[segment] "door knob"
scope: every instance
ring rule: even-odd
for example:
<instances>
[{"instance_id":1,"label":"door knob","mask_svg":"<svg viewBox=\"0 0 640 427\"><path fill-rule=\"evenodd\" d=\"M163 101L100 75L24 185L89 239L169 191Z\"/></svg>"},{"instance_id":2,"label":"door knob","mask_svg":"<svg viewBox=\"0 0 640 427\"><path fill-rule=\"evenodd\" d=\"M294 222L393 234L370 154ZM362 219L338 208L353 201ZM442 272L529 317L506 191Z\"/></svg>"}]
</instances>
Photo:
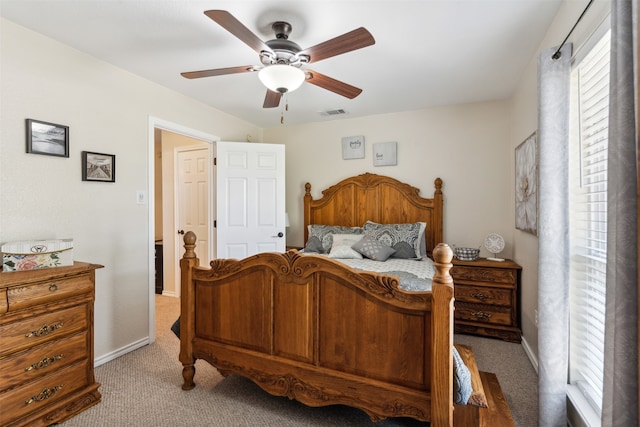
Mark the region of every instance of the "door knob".
<instances>
[{"instance_id":1,"label":"door knob","mask_svg":"<svg viewBox=\"0 0 640 427\"><path fill-rule=\"evenodd\" d=\"M184 230L181 229L180 231L179 229L177 233L181 235L184 235L185 234Z\"/></svg>"},{"instance_id":2,"label":"door knob","mask_svg":"<svg viewBox=\"0 0 640 427\"><path fill-rule=\"evenodd\" d=\"M271 236L273 237L277 237L281 238L285 235L281 232L280 232L275 236Z\"/></svg>"}]
</instances>

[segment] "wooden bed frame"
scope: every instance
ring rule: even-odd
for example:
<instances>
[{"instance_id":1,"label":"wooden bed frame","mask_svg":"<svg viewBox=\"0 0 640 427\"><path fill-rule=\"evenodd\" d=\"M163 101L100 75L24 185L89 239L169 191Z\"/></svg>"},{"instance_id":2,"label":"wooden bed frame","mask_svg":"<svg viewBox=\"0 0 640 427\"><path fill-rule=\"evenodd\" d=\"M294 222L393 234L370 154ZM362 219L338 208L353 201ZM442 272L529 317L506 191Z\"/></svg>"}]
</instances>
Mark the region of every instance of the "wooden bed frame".
<instances>
[{"instance_id":1,"label":"wooden bed frame","mask_svg":"<svg viewBox=\"0 0 640 427\"><path fill-rule=\"evenodd\" d=\"M303 255L294 250L284 253L263 253L240 260L218 259L211 261L210 268L201 268L194 252L196 236L190 231L184 237L186 251L181 261L180 361L183 365L183 390L194 388L195 359L205 359L224 375L233 373L248 377L270 394L292 398L310 406L341 404L363 409L374 422L390 417L408 417L430 422L432 426L453 426L453 367L452 363L454 290L450 274L452 251L442 240L442 180L436 179L433 199L420 197L418 189L388 177L368 173L346 179L324 191L321 199L313 200L307 183L304 200L305 242L308 224L360 226L367 220L383 223L426 222L426 248L434 259L437 272L431 292L406 292L399 289L397 279L391 276L354 270L339 262L317 255Z\"/></svg>"}]
</instances>

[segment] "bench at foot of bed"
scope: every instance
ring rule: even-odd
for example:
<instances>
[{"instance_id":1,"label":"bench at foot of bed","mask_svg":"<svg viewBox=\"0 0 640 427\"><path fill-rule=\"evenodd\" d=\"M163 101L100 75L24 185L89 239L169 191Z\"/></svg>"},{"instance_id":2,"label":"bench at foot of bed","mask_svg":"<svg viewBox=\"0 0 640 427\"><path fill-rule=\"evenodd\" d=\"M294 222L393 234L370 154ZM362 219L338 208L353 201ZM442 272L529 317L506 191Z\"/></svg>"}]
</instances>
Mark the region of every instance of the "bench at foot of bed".
<instances>
[{"instance_id":1,"label":"bench at foot of bed","mask_svg":"<svg viewBox=\"0 0 640 427\"><path fill-rule=\"evenodd\" d=\"M469 369L471 376L471 380L473 391L469 404L465 405L454 405L454 427L460 427L476 426L479 427L515 427L515 423L497 378L494 373L479 371L471 347L460 345L456 345L457 350L465 364Z\"/></svg>"}]
</instances>

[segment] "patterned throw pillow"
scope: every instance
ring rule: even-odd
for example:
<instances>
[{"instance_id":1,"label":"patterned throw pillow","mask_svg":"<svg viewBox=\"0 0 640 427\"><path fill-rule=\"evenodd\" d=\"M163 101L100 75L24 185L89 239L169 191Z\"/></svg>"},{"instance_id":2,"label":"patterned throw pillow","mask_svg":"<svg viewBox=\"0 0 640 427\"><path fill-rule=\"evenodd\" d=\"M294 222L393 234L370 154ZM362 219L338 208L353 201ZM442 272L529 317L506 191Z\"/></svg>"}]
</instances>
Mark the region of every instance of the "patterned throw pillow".
<instances>
[{"instance_id":1,"label":"patterned throw pillow","mask_svg":"<svg viewBox=\"0 0 640 427\"><path fill-rule=\"evenodd\" d=\"M471 397L473 391L470 372L468 368L464 363L455 346L452 348L453 358L453 370L454 374L453 377L454 381L453 385L454 399L454 404L459 404L466 405Z\"/></svg>"},{"instance_id":2,"label":"patterned throw pillow","mask_svg":"<svg viewBox=\"0 0 640 427\"><path fill-rule=\"evenodd\" d=\"M368 220L363 226L365 235L372 237L393 248L395 252L391 257L408 259L411 258L421 258L425 255L421 249L421 243L424 239L424 234L426 227L426 223L422 222L399 224L379 224Z\"/></svg>"},{"instance_id":3,"label":"patterned throw pillow","mask_svg":"<svg viewBox=\"0 0 640 427\"><path fill-rule=\"evenodd\" d=\"M361 234L333 234L333 241L331 249L329 253L329 258L342 259L361 259L364 257L360 253L353 249L352 250L352 245L360 241L365 236Z\"/></svg>"},{"instance_id":4,"label":"patterned throw pillow","mask_svg":"<svg viewBox=\"0 0 640 427\"><path fill-rule=\"evenodd\" d=\"M357 227L335 226L313 224L308 226L308 238L304 250L306 252L325 253L329 253L331 249L334 234L363 234L364 232L363 227Z\"/></svg>"},{"instance_id":5,"label":"patterned throw pillow","mask_svg":"<svg viewBox=\"0 0 640 427\"><path fill-rule=\"evenodd\" d=\"M366 234L361 240L355 243L352 247L353 249L361 254L365 257L377 261L386 261L391 255L395 253L395 250L376 239Z\"/></svg>"}]
</instances>

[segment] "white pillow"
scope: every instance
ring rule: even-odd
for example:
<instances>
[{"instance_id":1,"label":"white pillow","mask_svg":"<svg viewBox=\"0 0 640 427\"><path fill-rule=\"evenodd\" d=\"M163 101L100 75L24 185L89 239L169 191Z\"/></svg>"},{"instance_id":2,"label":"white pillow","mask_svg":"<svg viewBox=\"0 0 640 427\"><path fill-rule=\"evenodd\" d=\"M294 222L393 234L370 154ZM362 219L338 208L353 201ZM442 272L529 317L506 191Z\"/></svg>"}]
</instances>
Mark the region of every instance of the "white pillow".
<instances>
[{"instance_id":1,"label":"white pillow","mask_svg":"<svg viewBox=\"0 0 640 427\"><path fill-rule=\"evenodd\" d=\"M354 244L361 240L365 236L361 234L333 234L333 241L329 255L329 258L340 259L363 259L363 255L350 247Z\"/></svg>"}]
</instances>

